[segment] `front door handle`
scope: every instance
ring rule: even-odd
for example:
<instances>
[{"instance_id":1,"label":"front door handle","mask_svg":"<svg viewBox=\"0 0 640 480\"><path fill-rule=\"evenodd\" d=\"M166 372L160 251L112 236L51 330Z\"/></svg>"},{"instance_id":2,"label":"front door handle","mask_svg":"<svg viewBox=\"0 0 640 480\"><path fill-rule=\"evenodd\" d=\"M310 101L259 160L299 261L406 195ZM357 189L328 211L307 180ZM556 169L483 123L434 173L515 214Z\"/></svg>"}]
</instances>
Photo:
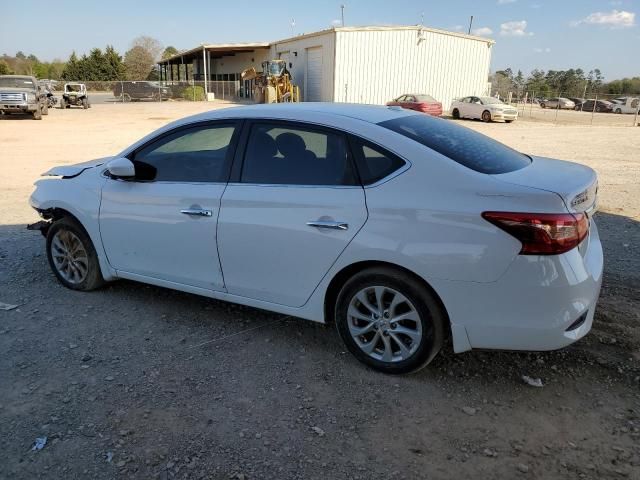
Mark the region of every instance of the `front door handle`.
<instances>
[{"instance_id":1,"label":"front door handle","mask_svg":"<svg viewBox=\"0 0 640 480\"><path fill-rule=\"evenodd\" d=\"M343 222L331 221L310 221L306 223L306 225L314 227L327 229L344 230L348 230L348 223Z\"/></svg>"},{"instance_id":2,"label":"front door handle","mask_svg":"<svg viewBox=\"0 0 640 480\"><path fill-rule=\"evenodd\" d=\"M194 216L212 217L212 211L210 210L198 209L188 208L190 209L182 209L180 212L187 215Z\"/></svg>"}]
</instances>

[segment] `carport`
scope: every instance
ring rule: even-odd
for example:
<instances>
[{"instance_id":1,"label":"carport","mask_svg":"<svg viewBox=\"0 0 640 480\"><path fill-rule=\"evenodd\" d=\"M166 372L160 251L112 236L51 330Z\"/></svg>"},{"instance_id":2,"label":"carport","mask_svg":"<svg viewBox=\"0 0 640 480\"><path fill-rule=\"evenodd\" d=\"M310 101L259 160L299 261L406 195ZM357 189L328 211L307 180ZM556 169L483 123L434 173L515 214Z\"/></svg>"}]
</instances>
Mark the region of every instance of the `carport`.
<instances>
[{"instance_id":1,"label":"carport","mask_svg":"<svg viewBox=\"0 0 640 480\"><path fill-rule=\"evenodd\" d=\"M205 95L212 91L210 82L238 82L239 86L241 82L240 72L245 69L251 67L259 68L262 62L269 58L270 43L251 43L217 44L203 45L180 53L158 62L161 82L169 83L182 82L202 82L205 90ZM244 96L249 85L239 90L239 96Z\"/></svg>"}]
</instances>

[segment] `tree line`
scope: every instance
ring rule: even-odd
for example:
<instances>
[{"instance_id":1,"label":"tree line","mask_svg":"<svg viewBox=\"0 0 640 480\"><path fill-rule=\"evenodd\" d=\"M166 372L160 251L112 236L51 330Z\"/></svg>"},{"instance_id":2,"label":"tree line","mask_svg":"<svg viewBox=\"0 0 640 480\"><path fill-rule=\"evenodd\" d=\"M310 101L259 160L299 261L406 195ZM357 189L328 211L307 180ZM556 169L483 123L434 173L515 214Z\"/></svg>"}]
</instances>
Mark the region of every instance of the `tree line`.
<instances>
[{"instance_id":1,"label":"tree line","mask_svg":"<svg viewBox=\"0 0 640 480\"><path fill-rule=\"evenodd\" d=\"M100 48L93 48L89 53L78 56L75 51L71 53L67 61L55 60L51 62L40 61L34 54L26 55L22 52L17 52L15 56L5 54L0 57L0 75L8 74L31 75L41 79L87 81L146 80L155 80L159 77L155 65L160 58L166 58L179 52L173 45L164 48L158 40L144 35L133 40L130 47L123 56L118 53L113 46L107 45L104 50Z\"/></svg>"},{"instance_id":2,"label":"tree line","mask_svg":"<svg viewBox=\"0 0 640 480\"><path fill-rule=\"evenodd\" d=\"M535 69L526 77L520 69L516 73L510 68L497 71L490 76L489 80L492 85L492 94L497 94L506 98L510 92L515 96L523 97L526 91L529 96L546 97L561 95L565 97L593 97L599 94L640 94L640 77L627 78L605 82L602 72L597 68L586 72L580 68L564 70L545 70Z\"/></svg>"}]
</instances>

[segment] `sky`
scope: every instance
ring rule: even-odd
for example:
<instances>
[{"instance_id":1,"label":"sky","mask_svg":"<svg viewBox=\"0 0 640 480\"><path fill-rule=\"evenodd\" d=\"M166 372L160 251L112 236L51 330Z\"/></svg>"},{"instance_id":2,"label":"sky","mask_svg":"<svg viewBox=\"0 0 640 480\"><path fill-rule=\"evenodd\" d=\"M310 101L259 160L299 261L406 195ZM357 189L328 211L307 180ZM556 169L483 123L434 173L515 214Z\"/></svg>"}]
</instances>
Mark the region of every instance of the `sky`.
<instances>
[{"instance_id":1,"label":"sky","mask_svg":"<svg viewBox=\"0 0 640 480\"><path fill-rule=\"evenodd\" d=\"M419 1L415 0L269 1L244 0L240 2L180 0L110 0L106 2L57 0L53 3L35 0L0 0L3 14L0 32L0 54L32 53L42 60L67 59L72 50L82 55L92 48L112 44L123 55L135 37L142 35L153 36L166 46L172 45L180 50L192 48L203 43L219 43L271 41L340 25L342 3L346 26L379 25L416 25L467 32L470 15L474 16L472 32L496 40L492 61L492 71L510 67L515 71L521 69L526 76L534 68L558 70L578 67L586 71L599 67L607 80L640 75L637 47L640 43L639 0L477 0Z\"/></svg>"}]
</instances>

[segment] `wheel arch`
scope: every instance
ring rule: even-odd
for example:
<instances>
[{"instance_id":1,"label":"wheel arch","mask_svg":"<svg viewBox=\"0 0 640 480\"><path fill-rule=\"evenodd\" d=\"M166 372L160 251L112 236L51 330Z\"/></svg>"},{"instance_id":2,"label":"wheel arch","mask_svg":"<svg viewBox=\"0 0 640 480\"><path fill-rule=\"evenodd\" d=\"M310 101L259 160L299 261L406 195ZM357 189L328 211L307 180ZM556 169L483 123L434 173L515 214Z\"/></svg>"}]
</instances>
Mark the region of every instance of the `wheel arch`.
<instances>
[{"instance_id":1,"label":"wheel arch","mask_svg":"<svg viewBox=\"0 0 640 480\"><path fill-rule=\"evenodd\" d=\"M376 267L385 267L394 269L404 273L412 277L432 294L438 303L446 319L448 326L446 330L448 338L451 336L451 322L446 308L440 296L435 290L424 278L407 268L390 262L380 261L361 261L350 264L344 267L334 275L325 291L323 307L325 323L335 323L333 308L339 293L343 285L352 277L358 273L366 269Z\"/></svg>"}]
</instances>

